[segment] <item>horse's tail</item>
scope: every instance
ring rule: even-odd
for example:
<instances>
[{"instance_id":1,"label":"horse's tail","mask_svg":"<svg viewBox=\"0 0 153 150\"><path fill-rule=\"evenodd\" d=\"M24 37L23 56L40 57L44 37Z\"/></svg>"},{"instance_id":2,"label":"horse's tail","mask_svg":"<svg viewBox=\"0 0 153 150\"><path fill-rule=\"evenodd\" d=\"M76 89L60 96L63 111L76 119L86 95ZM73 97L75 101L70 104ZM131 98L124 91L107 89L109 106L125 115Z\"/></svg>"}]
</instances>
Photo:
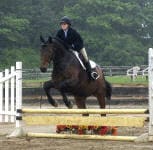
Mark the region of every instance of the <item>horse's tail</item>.
<instances>
[{"instance_id":1,"label":"horse's tail","mask_svg":"<svg viewBox=\"0 0 153 150\"><path fill-rule=\"evenodd\" d=\"M107 81L105 79L106 91L106 96L107 100L111 100L112 92L112 88L111 84Z\"/></svg>"},{"instance_id":2,"label":"horse's tail","mask_svg":"<svg viewBox=\"0 0 153 150\"><path fill-rule=\"evenodd\" d=\"M110 83L105 79L105 76L104 78L105 82L106 90L106 96L107 100L111 101L109 100L111 100L112 92L112 87ZM102 69L101 67L102 74L104 74L103 70Z\"/></svg>"}]
</instances>

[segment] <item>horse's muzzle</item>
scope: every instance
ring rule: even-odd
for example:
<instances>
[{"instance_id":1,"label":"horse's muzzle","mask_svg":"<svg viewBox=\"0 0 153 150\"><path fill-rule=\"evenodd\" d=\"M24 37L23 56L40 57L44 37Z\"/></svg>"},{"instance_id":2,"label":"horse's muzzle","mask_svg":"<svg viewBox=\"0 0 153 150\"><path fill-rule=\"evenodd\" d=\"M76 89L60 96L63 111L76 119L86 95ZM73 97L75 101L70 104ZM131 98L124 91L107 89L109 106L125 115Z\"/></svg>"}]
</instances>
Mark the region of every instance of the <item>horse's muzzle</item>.
<instances>
[{"instance_id":1,"label":"horse's muzzle","mask_svg":"<svg viewBox=\"0 0 153 150\"><path fill-rule=\"evenodd\" d=\"M41 67L40 68L41 72L47 72L47 68Z\"/></svg>"}]
</instances>

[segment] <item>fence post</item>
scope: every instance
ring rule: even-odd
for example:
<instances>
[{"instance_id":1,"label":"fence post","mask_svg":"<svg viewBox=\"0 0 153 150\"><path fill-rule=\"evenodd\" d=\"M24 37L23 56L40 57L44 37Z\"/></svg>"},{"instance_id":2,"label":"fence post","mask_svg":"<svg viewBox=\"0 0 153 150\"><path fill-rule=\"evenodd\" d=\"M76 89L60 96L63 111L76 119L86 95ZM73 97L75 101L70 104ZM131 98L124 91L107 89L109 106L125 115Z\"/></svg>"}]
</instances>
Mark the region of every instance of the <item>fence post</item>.
<instances>
[{"instance_id":1,"label":"fence post","mask_svg":"<svg viewBox=\"0 0 153 150\"><path fill-rule=\"evenodd\" d=\"M11 89L10 93L11 91L10 95L11 93L11 98L10 96L11 100L11 105L10 103L11 109L10 107L11 111L10 109L12 115L11 116L11 122L14 122L15 120L14 112L15 110L15 89L14 91L15 87L14 85L15 81L15 77L11 78L11 84L10 82L11 86L10 84ZM13 66L11 66L11 74L14 74L15 70L15 67Z\"/></svg>"},{"instance_id":2,"label":"fence post","mask_svg":"<svg viewBox=\"0 0 153 150\"><path fill-rule=\"evenodd\" d=\"M16 125L17 129L19 127L21 127L20 120L21 115L22 103L22 62L16 62L16 118L17 116L16 121Z\"/></svg>"},{"instance_id":3,"label":"fence post","mask_svg":"<svg viewBox=\"0 0 153 150\"><path fill-rule=\"evenodd\" d=\"M9 135L6 137L20 137L25 136L25 133L23 129L21 124L22 118L22 62L16 62L16 129Z\"/></svg>"},{"instance_id":4,"label":"fence post","mask_svg":"<svg viewBox=\"0 0 153 150\"><path fill-rule=\"evenodd\" d=\"M153 49L151 48L149 48L149 68L148 72L149 78L149 121L150 119L149 124L149 138L152 138L149 140L153 140Z\"/></svg>"},{"instance_id":5,"label":"fence post","mask_svg":"<svg viewBox=\"0 0 153 150\"><path fill-rule=\"evenodd\" d=\"M4 110L5 114L4 117L5 115L5 122L8 122L9 120L8 114L9 110L9 80L5 81L5 112ZM5 69L5 76L6 78L9 74L9 70L7 69Z\"/></svg>"},{"instance_id":6,"label":"fence post","mask_svg":"<svg viewBox=\"0 0 153 150\"><path fill-rule=\"evenodd\" d=\"M0 82L0 122L4 121L3 120L3 114L2 116L3 112L3 83ZM0 73L0 78L4 77L3 76L3 73L1 71Z\"/></svg>"}]
</instances>

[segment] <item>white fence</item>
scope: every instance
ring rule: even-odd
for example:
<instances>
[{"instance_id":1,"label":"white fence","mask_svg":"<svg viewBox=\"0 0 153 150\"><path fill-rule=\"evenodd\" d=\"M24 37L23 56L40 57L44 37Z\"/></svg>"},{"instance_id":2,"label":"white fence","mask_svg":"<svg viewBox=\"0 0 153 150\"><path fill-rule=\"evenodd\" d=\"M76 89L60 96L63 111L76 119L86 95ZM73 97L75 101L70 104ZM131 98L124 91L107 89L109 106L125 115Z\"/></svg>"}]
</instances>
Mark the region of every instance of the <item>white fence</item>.
<instances>
[{"instance_id":1,"label":"white fence","mask_svg":"<svg viewBox=\"0 0 153 150\"><path fill-rule=\"evenodd\" d=\"M142 68L138 66L135 66L127 70L126 75L131 77L132 80L135 80L139 74L139 76L141 76L143 77L141 78L146 77L147 80L148 75L148 71L149 67L145 67L144 69L144 67Z\"/></svg>"},{"instance_id":2,"label":"white fence","mask_svg":"<svg viewBox=\"0 0 153 150\"><path fill-rule=\"evenodd\" d=\"M134 66L136 67L132 67L132 68L127 70L127 76L131 76L134 81L137 76L139 71L140 71L140 67L138 66Z\"/></svg>"},{"instance_id":3,"label":"white fence","mask_svg":"<svg viewBox=\"0 0 153 150\"><path fill-rule=\"evenodd\" d=\"M128 73L129 71L129 75L132 76L133 76L133 69L132 71L133 66L102 66L101 68L103 69L105 76L115 76L128 75L127 71ZM41 73L39 68L34 68L36 69L23 69L23 79L28 79L28 80L32 79L36 80L43 79L49 79L51 76L52 69L48 68L47 72L45 73ZM137 73L137 75L147 76L148 74L147 69L144 73L143 75L143 70L147 68L149 66L145 65L141 65L140 67L139 65L140 69ZM127 70L131 69L130 70L130 71Z\"/></svg>"},{"instance_id":4,"label":"white fence","mask_svg":"<svg viewBox=\"0 0 153 150\"><path fill-rule=\"evenodd\" d=\"M148 67L143 70L142 71L142 76L145 77L143 76L148 76L148 71L149 67Z\"/></svg>"},{"instance_id":5,"label":"white fence","mask_svg":"<svg viewBox=\"0 0 153 150\"><path fill-rule=\"evenodd\" d=\"M15 122L16 124L16 127L20 125L18 125L18 121L16 122L16 110L19 108L21 108L22 102L22 64L21 62L17 62L16 65L16 69L13 65L10 70L6 68L4 72L0 72L0 122Z\"/></svg>"}]
</instances>

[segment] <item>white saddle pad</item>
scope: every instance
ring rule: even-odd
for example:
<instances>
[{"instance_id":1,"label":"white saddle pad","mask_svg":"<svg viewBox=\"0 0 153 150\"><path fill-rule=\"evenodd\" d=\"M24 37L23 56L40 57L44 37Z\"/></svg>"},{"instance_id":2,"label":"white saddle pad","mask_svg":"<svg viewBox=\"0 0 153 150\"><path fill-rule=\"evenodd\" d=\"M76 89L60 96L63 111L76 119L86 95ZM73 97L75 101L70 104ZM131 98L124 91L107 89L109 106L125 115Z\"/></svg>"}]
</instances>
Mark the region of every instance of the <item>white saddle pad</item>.
<instances>
[{"instance_id":1,"label":"white saddle pad","mask_svg":"<svg viewBox=\"0 0 153 150\"><path fill-rule=\"evenodd\" d=\"M90 60L89 61L91 65L91 68L94 69L97 65L94 61Z\"/></svg>"},{"instance_id":2,"label":"white saddle pad","mask_svg":"<svg viewBox=\"0 0 153 150\"><path fill-rule=\"evenodd\" d=\"M79 61L84 70L86 70L86 68L83 63L79 56L79 53L75 51L72 51L76 57ZM95 68L97 64L95 62L91 60L89 60L91 67L93 70Z\"/></svg>"}]
</instances>

